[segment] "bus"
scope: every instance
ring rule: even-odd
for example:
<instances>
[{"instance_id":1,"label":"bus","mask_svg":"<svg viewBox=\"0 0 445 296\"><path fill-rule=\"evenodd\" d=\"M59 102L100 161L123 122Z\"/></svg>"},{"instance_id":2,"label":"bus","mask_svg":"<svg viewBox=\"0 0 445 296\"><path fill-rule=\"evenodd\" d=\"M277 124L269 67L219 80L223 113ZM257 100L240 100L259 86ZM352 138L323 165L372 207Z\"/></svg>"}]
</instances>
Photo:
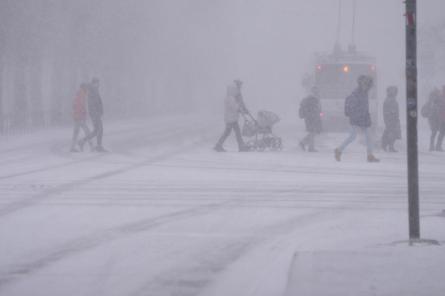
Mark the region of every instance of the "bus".
<instances>
[{"instance_id":1,"label":"bus","mask_svg":"<svg viewBox=\"0 0 445 296\"><path fill-rule=\"evenodd\" d=\"M337 51L331 54L320 54L316 55L313 80L314 84L318 89L323 112L321 115L323 120L323 127L324 131L347 131L350 125L349 120L344 114L344 106L345 98L350 95L357 86L357 80L360 75L367 75L373 78L373 87L370 91L369 96L369 101L371 117L374 127L377 123L378 115L377 84L377 78L376 59L353 50L348 50L347 52L341 51Z\"/></svg>"}]
</instances>

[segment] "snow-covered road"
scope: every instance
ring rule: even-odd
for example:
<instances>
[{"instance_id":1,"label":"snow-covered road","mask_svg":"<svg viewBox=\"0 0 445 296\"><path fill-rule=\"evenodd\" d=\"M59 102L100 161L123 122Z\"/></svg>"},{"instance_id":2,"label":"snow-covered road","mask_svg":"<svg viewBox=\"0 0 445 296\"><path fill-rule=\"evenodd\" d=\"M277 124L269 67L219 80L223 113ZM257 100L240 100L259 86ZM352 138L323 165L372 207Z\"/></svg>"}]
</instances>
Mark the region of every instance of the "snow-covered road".
<instances>
[{"instance_id":1,"label":"snow-covered road","mask_svg":"<svg viewBox=\"0 0 445 296\"><path fill-rule=\"evenodd\" d=\"M167 118L162 120L143 121L112 125L107 131L105 141L113 152L105 154L84 153L68 154L68 129L40 132L34 135L9 138L0 145L0 295L156 295L289 295L300 286L295 287L295 254L315 254L319 252L381 252L407 248L393 243L407 238L406 154L379 154L382 163L369 164L364 161L363 148L357 144L345 153L344 162L338 163L333 159L332 150L343 135L323 137L319 154L308 154L297 151L296 137L284 131L285 150L277 153L215 153L210 149L216 137L214 128L205 127L201 120ZM445 175L445 156L438 153L421 153L421 194L422 236L445 242ZM438 263L445 267L445 252L442 246L417 248L419 256L434 249L432 253ZM385 288L372 286L367 295L381 295L373 293Z\"/></svg>"}]
</instances>

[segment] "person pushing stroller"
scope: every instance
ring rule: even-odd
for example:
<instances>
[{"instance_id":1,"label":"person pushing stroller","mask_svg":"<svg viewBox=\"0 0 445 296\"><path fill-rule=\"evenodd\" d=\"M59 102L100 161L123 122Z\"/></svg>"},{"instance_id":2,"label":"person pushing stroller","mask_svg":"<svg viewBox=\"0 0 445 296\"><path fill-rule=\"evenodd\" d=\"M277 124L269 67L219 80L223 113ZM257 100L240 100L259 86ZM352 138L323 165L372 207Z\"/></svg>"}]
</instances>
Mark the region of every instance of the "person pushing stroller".
<instances>
[{"instance_id":1,"label":"person pushing stroller","mask_svg":"<svg viewBox=\"0 0 445 296\"><path fill-rule=\"evenodd\" d=\"M213 149L218 152L224 152L226 151L223 146L224 143L230 134L232 130L234 130L240 153L241 152L249 151L245 144L242 137L240 127L238 122L240 114L248 114L248 111L244 103L241 92L242 81L237 79L233 83L228 86L225 101L224 117L225 123L225 129L222 135Z\"/></svg>"}]
</instances>

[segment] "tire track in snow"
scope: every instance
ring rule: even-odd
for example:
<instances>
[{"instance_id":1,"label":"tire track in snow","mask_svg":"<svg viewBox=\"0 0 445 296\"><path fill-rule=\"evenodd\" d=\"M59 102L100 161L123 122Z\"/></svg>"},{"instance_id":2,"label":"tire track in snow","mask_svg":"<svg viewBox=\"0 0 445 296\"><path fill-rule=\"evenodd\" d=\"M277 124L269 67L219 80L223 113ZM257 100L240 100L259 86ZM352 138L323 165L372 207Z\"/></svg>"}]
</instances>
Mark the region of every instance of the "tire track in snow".
<instances>
[{"instance_id":1,"label":"tire track in snow","mask_svg":"<svg viewBox=\"0 0 445 296\"><path fill-rule=\"evenodd\" d=\"M25 276L30 276L65 259L75 256L118 239L122 239L132 235L152 230L168 223L173 223L203 215L222 209L238 208L245 200L231 199L222 202L179 211L159 217L130 223L94 233L68 242L51 251L46 255L30 262L22 264L8 271L3 278L0 278L0 289L4 288ZM159 289L172 292L182 289L189 295L195 295L210 283L223 270L229 265L248 252L255 246L271 238L253 238L249 237L245 239L239 239L226 243L227 248L221 250L220 254L214 258L210 256L210 260L194 266L163 272L157 278L148 280L146 284L130 295L145 295L154 289ZM313 215L318 218L323 214L337 216L337 212L322 210L318 208L308 216L294 218L288 226L290 231L296 227L301 227L302 222L313 223L309 217ZM347 201L337 201L337 206L328 208L331 210L335 208L341 209ZM279 231L284 224L272 225ZM260 231L265 231L263 226Z\"/></svg>"},{"instance_id":2,"label":"tire track in snow","mask_svg":"<svg viewBox=\"0 0 445 296\"><path fill-rule=\"evenodd\" d=\"M27 198L8 204L0 209L0 218L5 217L22 209L32 206L63 192L69 191L77 188L80 186L88 184L114 176L118 175L146 166L148 166L160 161L165 160L173 156L192 149L205 142L205 138L202 138L186 146L177 147L171 150L129 165L124 166L120 168L111 170L95 175L95 176L82 179L67 183L42 191L42 192ZM183 134L183 130L176 132L179 134ZM197 134L204 134L202 132Z\"/></svg>"},{"instance_id":3,"label":"tire track in snow","mask_svg":"<svg viewBox=\"0 0 445 296\"><path fill-rule=\"evenodd\" d=\"M88 235L68 242L58 247L44 256L40 258L24 264L20 264L13 268L0 274L0 290L8 284L20 279L23 276L32 274L42 269L69 257L73 256L118 239L122 239L131 235L137 234L169 223L185 219L202 214L207 214L213 210L217 210L233 201L229 200L210 205L200 206L178 211L157 217L142 220L125 224L112 228L96 232Z\"/></svg>"},{"instance_id":4,"label":"tire track in snow","mask_svg":"<svg viewBox=\"0 0 445 296\"><path fill-rule=\"evenodd\" d=\"M58 169L74 165L85 162L87 162L105 157L108 154L103 153L101 154L96 154L79 159L74 160L59 164L48 166L22 172L6 175L0 176L0 181L2 180L39 173L44 172L51 170ZM171 130L171 127L167 130L157 131L154 135L150 134L150 140L145 143L146 145L154 142L155 143L161 140L168 139L174 136L183 134L186 131L190 130L190 127L184 127L186 128ZM127 139L123 140L120 142L126 142L129 140Z\"/></svg>"},{"instance_id":5,"label":"tire track in snow","mask_svg":"<svg viewBox=\"0 0 445 296\"><path fill-rule=\"evenodd\" d=\"M4 154L12 152L16 152L19 150L24 150L31 151L34 149L33 146L38 145L47 145L47 141L45 140L41 140L33 143L18 145L12 148L10 148L0 149L0 154L4 155ZM135 132L146 131L147 129L146 127L134 126L130 128L128 127L122 129L116 130L112 130L106 133L107 137L109 136L113 136L123 134L127 134L130 132ZM61 129L57 129L52 128L45 130L41 130L43 133L43 135L47 136L47 132L48 133L52 131L57 133L62 131ZM70 129L66 129L68 135L71 135L72 131L71 127ZM39 133L35 133L35 134L32 133L28 135L39 135ZM20 135L21 138L25 135ZM0 139L2 139L1 135ZM143 122L146 123L148 122Z\"/></svg>"},{"instance_id":6,"label":"tire track in snow","mask_svg":"<svg viewBox=\"0 0 445 296\"><path fill-rule=\"evenodd\" d=\"M32 275L39 271L65 259L75 256L116 240L121 239L144 232L152 230L164 225L181 221L199 216L230 207L235 207L241 201L233 198L213 204L194 207L169 213L161 216L128 223L108 229L102 230L76 239L63 244L39 258L26 263L19 264L11 269L4 271L0 273L0 291L6 288L15 282L20 281L22 277ZM241 256L251 246L267 239L262 235L256 235L252 241L251 234L248 239L240 244L239 240L229 243L234 245L236 250L227 257L217 260L209 266L205 267L215 271L222 270L224 266L232 262ZM312 218L322 215L334 215L330 212L317 210L310 213L301 214L287 221L283 224L267 226L265 231L272 229L277 233L281 233L284 229L289 229L297 224L301 226L303 222L308 223L313 220ZM194 280L188 283L186 280L182 282L192 288L196 287L203 288L207 281L197 285ZM266 228L262 227L253 232L260 234L264 232ZM148 289L145 286L133 295L140 295L141 291ZM152 286L153 282L149 281L148 285ZM186 272L181 275L187 275L190 272ZM181 283L181 281L176 281L176 283Z\"/></svg>"},{"instance_id":7,"label":"tire track in snow","mask_svg":"<svg viewBox=\"0 0 445 296\"><path fill-rule=\"evenodd\" d=\"M318 176L323 175L348 176L369 177L380 177L396 179L400 179L400 174L394 173L390 173L374 172L370 171L362 172L354 170L350 172L343 171L339 171L338 168L318 168L307 166L301 166L290 168L265 167L254 168L250 167L249 168L238 166L218 166L194 165L190 166L186 164L185 165L169 164L157 164L156 166L162 167L181 168L186 168L205 169L219 171L234 171L257 172L284 173L303 173L307 175L314 175Z\"/></svg>"},{"instance_id":8,"label":"tire track in snow","mask_svg":"<svg viewBox=\"0 0 445 296\"><path fill-rule=\"evenodd\" d=\"M401 210L406 209L406 192L397 190L381 192L372 190L359 192L362 197L357 198L358 190L347 192L334 192L328 193L311 190L284 190L258 189L250 191L243 189L230 189L214 188L213 190L205 189L176 188L172 190L161 186L158 190L139 188L137 192L132 192L130 185L128 189L115 190L112 186L103 193L90 187L73 190L59 197L55 200L41 201L39 205L59 207L84 207L88 206L103 207L179 207L190 206L200 203L217 201L219 197L229 195L235 198L242 198L242 203L236 206L247 208L268 208L272 209L307 208L328 208L335 206L337 202L348 202L348 206L343 207L342 210L357 209L378 210L382 209ZM434 194L422 199L422 209L433 208L439 205L445 206L445 201L439 193ZM0 198L0 204L8 204L14 198ZM118 192L125 192L125 196L120 196ZM180 194L180 198L171 196ZM111 192L117 196L110 196Z\"/></svg>"},{"instance_id":9,"label":"tire track in snow","mask_svg":"<svg viewBox=\"0 0 445 296\"><path fill-rule=\"evenodd\" d=\"M174 270L170 270L162 272L153 279L149 280L134 292L128 295L135 296L154 295L158 296L181 295L201 295L202 290L206 288L209 284L216 280L217 276L231 265L256 248L270 241L280 240L280 243L289 240L288 235L298 229L309 226L313 227L315 223L325 223L327 218L335 218L337 214L327 211L314 210L308 213L299 214L282 221L265 226L258 226L248 232L250 234L240 238L232 238L224 243L215 251L212 245L206 248L202 248L197 251L199 257L194 258L192 265L181 268L175 266Z\"/></svg>"}]
</instances>

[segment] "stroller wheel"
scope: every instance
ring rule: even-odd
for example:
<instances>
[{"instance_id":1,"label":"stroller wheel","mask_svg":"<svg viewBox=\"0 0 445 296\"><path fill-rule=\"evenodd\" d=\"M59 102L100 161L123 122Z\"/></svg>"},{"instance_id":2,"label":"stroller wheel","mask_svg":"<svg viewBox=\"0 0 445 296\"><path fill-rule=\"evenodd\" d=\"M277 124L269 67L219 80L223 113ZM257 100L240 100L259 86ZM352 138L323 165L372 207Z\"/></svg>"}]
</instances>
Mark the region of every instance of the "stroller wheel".
<instances>
[{"instance_id":1,"label":"stroller wheel","mask_svg":"<svg viewBox=\"0 0 445 296\"><path fill-rule=\"evenodd\" d=\"M266 149L266 145L265 145L264 141L257 141L255 146L256 150L256 151L261 152L262 152Z\"/></svg>"},{"instance_id":2,"label":"stroller wheel","mask_svg":"<svg viewBox=\"0 0 445 296\"><path fill-rule=\"evenodd\" d=\"M245 147L246 147L248 151L254 151L255 149L255 144L251 141L250 141L246 143Z\"/></svg>"}]
</instances>

